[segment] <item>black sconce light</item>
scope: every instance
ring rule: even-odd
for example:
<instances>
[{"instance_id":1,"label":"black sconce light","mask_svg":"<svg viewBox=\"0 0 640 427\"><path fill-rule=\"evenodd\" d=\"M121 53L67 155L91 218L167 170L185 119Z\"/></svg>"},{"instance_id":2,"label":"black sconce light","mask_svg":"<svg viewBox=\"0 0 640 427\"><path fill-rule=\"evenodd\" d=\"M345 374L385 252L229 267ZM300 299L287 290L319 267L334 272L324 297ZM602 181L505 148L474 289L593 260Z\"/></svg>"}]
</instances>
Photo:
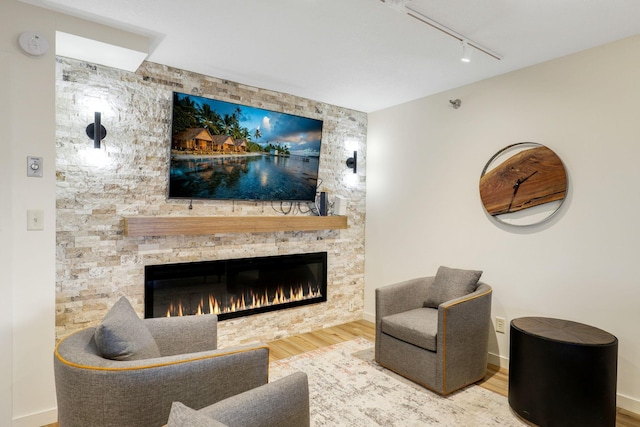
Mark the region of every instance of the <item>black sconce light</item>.
<instances>
[{"instance_id":1,"label":"black sconce light","mask_svg":"<svg viewBox=\"0 0 640 427\"><path fill-rule=\"evenodd\" d=\"M354 151L353 155L354 156L347 159L346 162L347 167L352 168L354 175L357 171L357 151Z\"/></svg>"},{"instance_id":2,"label":"black sconce light","mask_svg":"<svg viewBox=\"0 0 640 427\"><path fill-rule=\"evenodd\" d=\"M94 143L94 148L99 149L101 145L101 140L105 138L107 133L106 128L101 125L101 112L95 112L94 123L89 124L86 129L86 132L89 138L93 139ZM96 132L96 128L100 130L99 132Z\"/></svg>"}]
</instances>

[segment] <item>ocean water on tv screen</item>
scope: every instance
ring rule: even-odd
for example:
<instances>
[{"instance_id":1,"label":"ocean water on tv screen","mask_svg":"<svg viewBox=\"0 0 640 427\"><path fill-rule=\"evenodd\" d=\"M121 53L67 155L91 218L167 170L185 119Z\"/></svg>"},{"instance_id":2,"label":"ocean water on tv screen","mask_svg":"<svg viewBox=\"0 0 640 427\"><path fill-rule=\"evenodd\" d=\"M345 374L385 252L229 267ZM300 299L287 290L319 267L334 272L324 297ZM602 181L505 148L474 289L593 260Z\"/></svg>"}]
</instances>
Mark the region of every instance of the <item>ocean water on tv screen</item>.
<instances>
[{"instance_id":1,"label":"ocean water on tv screen","mask_svg":"<svg viewBox=\"0 0 640 427\"><path fill-rule=\"evenodd\" d=\"M269 154L247 154L239 156L204 156L200 157L190 156L174 156L171 163L169 198L217 199L224 200L267 200L314 201L316 195L317 177L319 157L289 156L280 156Z\"/></svg>"}]
</instances>

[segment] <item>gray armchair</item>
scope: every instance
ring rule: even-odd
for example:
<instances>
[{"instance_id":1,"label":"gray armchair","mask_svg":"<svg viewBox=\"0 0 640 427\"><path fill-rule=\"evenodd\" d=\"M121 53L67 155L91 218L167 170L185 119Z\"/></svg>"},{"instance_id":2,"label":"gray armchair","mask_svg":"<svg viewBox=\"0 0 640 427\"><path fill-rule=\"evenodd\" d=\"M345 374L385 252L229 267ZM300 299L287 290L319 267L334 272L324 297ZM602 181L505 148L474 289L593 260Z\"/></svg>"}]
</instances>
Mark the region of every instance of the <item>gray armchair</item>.
<instances>
[{"instance_id":1,"label":"gray armchair","mask_svg":"<svg viewBox=\"0 0 640 427\"><path fill-rule=\"evenodd\" d=\"M486 375L491 311L491 286L478 281L479 273L469 293L433 304L434 299L430 292L434 292L434 277L419 278L376 289L376 328L375 359L381 365L433 391L445 395L482 379ZM432 307L428 307L427 301L432 301Z\"/></svg>"},{"instance_id":2,"label":"gray armchair","mask_svg":"<svg viewBox=\"0 0 640 427\"><path fill-rule=\"evenodd\" d=\"M89 426L95 427L106 426L122 427L151 426L156 427L166 425L173 401L179 401L192 408L199 409L268 383L269 348L265 345L251 345L217 350L217 316L211 315L166 318L139 319L147 327L156 343L161 356L147 359L119 361L104 358L98 350L94 332L96 328L88 328L73 334L59 342L54 353L54 365L59 421L60 427Z\"/></svg>"}]
</instances>

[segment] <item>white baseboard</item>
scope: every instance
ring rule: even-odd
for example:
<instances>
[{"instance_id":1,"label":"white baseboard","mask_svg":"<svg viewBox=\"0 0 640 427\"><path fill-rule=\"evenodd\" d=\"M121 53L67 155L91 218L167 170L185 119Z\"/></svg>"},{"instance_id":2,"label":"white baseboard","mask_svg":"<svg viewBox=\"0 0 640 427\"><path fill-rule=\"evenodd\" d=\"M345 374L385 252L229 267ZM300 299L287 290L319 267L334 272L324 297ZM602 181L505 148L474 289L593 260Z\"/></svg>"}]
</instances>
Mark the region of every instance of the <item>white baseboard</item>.
<instances>
[{"instance_id":1,"label":"white baseboard","mask_svg":"<svg viewBox=\"0 0 640 427\"><path fill-rule=\"evenodd\" d=\"M509 359L506 357L489 352L488 355L488 363L494 365L498 366L501 368L508 369L509 367Z\"/></svg>"},{"instance_id":2,"label":"white baseboard","mask_svg":"<svg viewBox=\"0 0 640 427\"><path fill-rule=\"evenodd\" d=\"M375 314L364 312L363 313L363 320L369 321L370 322L375 323Z\"/></svg>"},{"instance_id":3,"label":"white baseboard","mask_svg":"<svg viewBox=\"0 0 640 427\"><path fill-rule=\"evenodd\" d=\"M617 405L618 407L632 412L636 414L640 415L640 400L619 394L617 394Z\"/></svg>"},{"instance_id":4,"label":"white baseboard","mask_svg":"<svg viewBox=\"0 0 640 427\"><path fill-rule=\"evenodd\" d=\"M12 423L12 427L25 427L44 426L50 424L56 423L58 419L57 407L45 411L16 418L13 419Z\"/></svg>"}]
</instances>

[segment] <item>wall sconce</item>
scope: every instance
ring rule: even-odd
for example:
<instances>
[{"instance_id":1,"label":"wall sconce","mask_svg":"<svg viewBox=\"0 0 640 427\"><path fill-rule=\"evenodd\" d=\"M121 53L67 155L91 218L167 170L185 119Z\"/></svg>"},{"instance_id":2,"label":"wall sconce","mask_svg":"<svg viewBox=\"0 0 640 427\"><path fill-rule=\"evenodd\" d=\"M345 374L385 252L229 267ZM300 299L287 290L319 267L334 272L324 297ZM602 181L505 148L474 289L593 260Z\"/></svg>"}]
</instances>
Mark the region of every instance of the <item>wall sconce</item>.
<instances>
[{"instance_id":1,"label":"wall sconce","mask_svg":"<svg viewBox=\"0 0 640 427\"><path fill-rule=\"evenodd\" d=\"M352 168L354 175L357 171L357 151L354 151L353 155L354 156L347 159L346 162L347 167Z\"/></svg>"},{"instance_id":2,"label":"wall sconce","mask_svg":"<svg viewBox=\"0 0 640 427\"><path fill-rule=\"evenodd\" d=\"M86 129L87 136L92 139L93 139L94 143L94 148L99 149L101 145L101 140L105 138L107 133L106 128L101 125L101 112L95 112L94 123L89 124ZM98 129L101 131L97 132L94 130Z\"/></svg>"}]
</instances>

